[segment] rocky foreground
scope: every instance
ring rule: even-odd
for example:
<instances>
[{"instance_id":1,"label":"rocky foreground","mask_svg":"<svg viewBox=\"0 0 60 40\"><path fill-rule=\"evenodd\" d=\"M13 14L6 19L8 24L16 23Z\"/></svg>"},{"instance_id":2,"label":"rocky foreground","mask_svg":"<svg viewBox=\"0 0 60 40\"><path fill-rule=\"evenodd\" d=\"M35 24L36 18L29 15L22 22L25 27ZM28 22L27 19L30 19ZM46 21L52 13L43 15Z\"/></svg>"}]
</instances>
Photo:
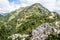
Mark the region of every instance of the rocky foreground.
<instances>
[{"instance_id":1,"label":"rocky foreground","mask_svg":"<svg viewBox=\"0 0 60 40\"><path fill-rule=\"evenodd\" d=\"M25 40L26 37L31 36L31 40L45 40L48 36L50 34L60 34L60 30L55 29L53 25L50 23L46 23L42 24L34 30L32 31L30 35L22 34L24 35L19 34L15 34L8 37L8 38L12 38L12 40L14 40L19 37L19 38L23 38L20 40Z\"/></svg>"},{"instance_id":2,"label":"rocky foreground","mask_svg":"<svg viewBox=\"0 0 60 40\"><path fill-rule=\"evenodd\" d=\"M59 34L60 32L60 30L55 29L54 26L53 27L51 23L43 23L45 24L41 24L39 27L32 31L32 40L45 40L48 36L50 34Z\"/></svg>"}]
</instances>

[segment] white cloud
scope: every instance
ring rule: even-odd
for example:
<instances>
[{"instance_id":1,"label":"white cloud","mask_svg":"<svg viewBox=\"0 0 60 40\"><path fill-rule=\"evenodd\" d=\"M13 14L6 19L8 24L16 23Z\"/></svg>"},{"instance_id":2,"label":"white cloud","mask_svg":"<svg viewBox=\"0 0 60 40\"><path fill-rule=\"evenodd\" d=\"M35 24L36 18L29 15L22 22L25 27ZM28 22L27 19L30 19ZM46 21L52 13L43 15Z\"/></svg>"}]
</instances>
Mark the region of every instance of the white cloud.
<instances>
[{"instance_id":1,"label":"white cloud","mask_svg":"<svg viewBox=\"0 0 60 40\"><path fill-rule=\"evenodd\" d=\"M19 0L22 2L32 3L36 3L41 1L39 0Z\"/></svg>"},{"instance_id":2,"label":"white cloud","mask_svg":"<svg viewBox=\"0 0 60 40\"><path fill-rule=\"evenodd\" d=\"M8 0L0 0L0 15L2 13L6 13L11 11L15 11L13 10L20 8L18 7L24 6L24 7L28 5L23 2L21 3L23 4L17 5L19 4L14 4L14 2L10 3L9 2Z\"/></svg>"},{"instance_id":3,"label":"white cloud","mask_svg":"<svg viewBox=\"0 0 60 40\"><path fill-rule=\"evenodd\" d=\"M21 3L22 4L16 4L13 2L11 3L7 0L0 0L0 13L4 13L7 12L12 11L22 6L25 6L23 7L30 5L34 3L40 3L51 11L58 10L60 10L60 0L56 1L57 0L19 0ZM17 1L18 1L18 0L17 0Z\"/></svg>"},{"instance_id":4,"label":"white cloud","mask_svg":"<svg viewBox=\"0 0 60 40\"><path fill-rule=\"evenodd\" d=\"M54 11L55 7L56 0L42 0L44 1L41 0L42 4L51 11Z\"/></svg>"},{"instance_id":5,"label":"white cloud","mask_svg":"<svg viewBox=\"0 0 60 40\"><path fill-rule=\"evenodd\" d=\"M56 10L60 10L60 0L57 0L56 3Z\"/></svg>"},{"instance_id":6,"label":"white cloud","mask_svg":"<svg viewBox=\"0 0 60 40\"><path fill-rule=\"evenodd\" d=\"M12 4L10 4L8 0L0 0L0 10L1 8L0 13L4 13L9 12L14 10L18 7L20 6L18 6L16 7L14 3Z\"/></svg>"}]
</instances>

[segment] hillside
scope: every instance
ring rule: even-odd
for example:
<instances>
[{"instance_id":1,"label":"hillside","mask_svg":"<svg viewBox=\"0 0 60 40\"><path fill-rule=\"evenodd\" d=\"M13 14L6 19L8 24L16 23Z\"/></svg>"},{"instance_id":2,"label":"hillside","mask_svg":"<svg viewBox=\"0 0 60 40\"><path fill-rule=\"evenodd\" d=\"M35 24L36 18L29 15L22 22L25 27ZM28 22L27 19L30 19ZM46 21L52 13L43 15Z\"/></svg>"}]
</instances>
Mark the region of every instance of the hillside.
<instances>
[{"instance_id":1,"label":"hillside","mask_svg":"<svg viewBox=\"0 0 60 40\"><path fill-rule=\"evenodd\" d=\"M0 17L1 21L0 19L0 26L1 24L0 29L0 40L8 40L8 38L6 38L14 34L29 34L40 25L44 23L52 23L53 27L54 25L56 29L59 29L60 27L55 24L57 21L60 21L60 15L59 14L55 12L51 12L40 4L38 3L36 3L32 5L27 7L21 7L21 8L14 11L9 14L8 14L5 16L1 18Z\"/></svg>"}]
</instances>

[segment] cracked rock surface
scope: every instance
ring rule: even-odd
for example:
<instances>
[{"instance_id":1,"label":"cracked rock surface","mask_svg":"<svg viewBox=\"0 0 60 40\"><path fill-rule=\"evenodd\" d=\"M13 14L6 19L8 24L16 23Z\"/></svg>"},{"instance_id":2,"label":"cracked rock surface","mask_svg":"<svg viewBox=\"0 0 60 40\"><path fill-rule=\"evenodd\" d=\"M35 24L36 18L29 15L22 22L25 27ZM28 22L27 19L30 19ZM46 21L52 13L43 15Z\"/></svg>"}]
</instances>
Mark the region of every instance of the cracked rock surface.
<instances>
[{"instance_id":1,"label":"cracked rock surface","mask_svg":"<svg viewBox=\"0 0 60 40\"><path fill-rule=\"evenodd\" d=\"M45 40L48 36L49 34L54 33L52 34L58 33L59 35L60 31L54 28L54 25L53 27L51 23L45 23L43 24L42 24L34 30L32 32L32 40Z\"/></svg>"}]
</instances>

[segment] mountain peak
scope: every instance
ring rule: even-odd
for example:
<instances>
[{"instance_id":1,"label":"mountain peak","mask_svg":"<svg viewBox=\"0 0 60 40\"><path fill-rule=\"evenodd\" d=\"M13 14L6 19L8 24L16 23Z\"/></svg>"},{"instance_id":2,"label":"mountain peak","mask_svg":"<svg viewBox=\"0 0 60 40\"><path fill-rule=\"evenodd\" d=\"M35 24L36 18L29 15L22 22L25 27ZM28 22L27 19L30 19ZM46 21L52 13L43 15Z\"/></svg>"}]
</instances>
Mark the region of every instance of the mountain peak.
<instances>
[{"instance_id":1,"label":"mountain peak","mask_svg":"<svg viewBox=\"0 0 60 40\"><path fill-rule=\"evenodd\" d=\"M41 11L42 13L50 13L50 11L42 5L40 3L36 3L32 5L34 7L40 10L39 11ZM45 11L43 12L43 11Z\"/></svg>"},{"instance_id":2,"label":"mountain peak","mask_svg":"<svg viewBox=\"0 0 60 40\"><path fill-rule=\"evenodd\" d=\"M40 3L35 3L35 5L40 5Z\"/></svg>"},{"instance_id":3,"label":"mountain peak","mask_svg":"<svg viewBox=\"0 0 60 40\"><path fill-rule=\"evenodd\" d=\"M33 4L33 6L38 6L36 7L40 6L43 7L40 3L37 3Z\"/></svg>"}]
</instances>

